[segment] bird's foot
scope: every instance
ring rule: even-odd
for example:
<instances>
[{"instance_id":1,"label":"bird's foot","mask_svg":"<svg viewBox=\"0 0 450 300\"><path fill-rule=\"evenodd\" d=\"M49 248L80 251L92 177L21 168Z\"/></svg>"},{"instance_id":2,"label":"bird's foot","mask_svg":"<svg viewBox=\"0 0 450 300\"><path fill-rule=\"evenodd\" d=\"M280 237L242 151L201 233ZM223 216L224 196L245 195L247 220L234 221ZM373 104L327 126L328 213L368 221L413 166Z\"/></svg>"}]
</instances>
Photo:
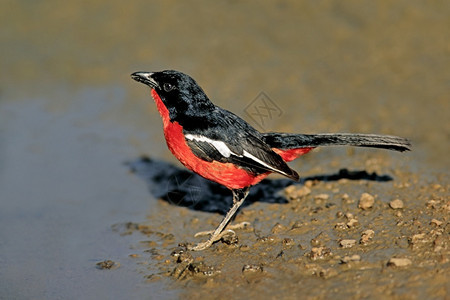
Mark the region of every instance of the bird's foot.
<instances>
[{"instance_id":1,"label":"bird's foot","mask_svg":"<svg viewBox=\"0 0 450 300\"><path fill-rule=\"evenodd\" d=\"M195 237L208 235L212 234L212 236L205 242L198 243L198 244L192 247L187 248L193 251L200 251L204 250L208 248L215 242L221 240L224 236L229 235L230 235L235 238L236 234L232 229L242 229L246 228L251 225L249 222L242 222L240 223L228 226L228 228L220 233L214 234L215 232L214 230L208 231L199 232L195 234Z\"/></svg>"},{"instance_id":2,"label":"bird's foot","mask_svg":"<svg viewBox=\"0 0 450 300\"><path fill-rule=\"evenodd\" d=\"M225 230L217 236L221 236L214 241L220 240L221 237L228 232L231 231L235 230L248 228L251 224L252 223L244 221L245 222L243 222L227 226L227 230ZM193 236L196 237L209 235L214 233L214 230L210 230L208 231L204 231L198 232Z\"/></svg>"}]
</instances>

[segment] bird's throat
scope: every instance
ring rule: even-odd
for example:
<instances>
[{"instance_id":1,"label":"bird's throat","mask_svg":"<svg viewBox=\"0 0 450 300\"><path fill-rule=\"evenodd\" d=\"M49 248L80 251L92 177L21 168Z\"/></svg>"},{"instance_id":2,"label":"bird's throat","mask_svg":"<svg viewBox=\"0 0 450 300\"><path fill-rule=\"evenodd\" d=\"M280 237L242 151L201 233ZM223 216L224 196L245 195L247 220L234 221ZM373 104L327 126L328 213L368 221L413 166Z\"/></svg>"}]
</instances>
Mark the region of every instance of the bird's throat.
<instances>
[{"instance_id":1,"label":"bird's throat","mask_svg":"<svg viewBox=\"0 0 450 300\"><path fill-rule=\"evenodd\" d=\"M160 114L163 121L163 123L165 130L170 123L170 118L168 109L167 108L162 101L155 89L151 89L151 95L155 102L158 110Z\"/></svg>"}]
</instances>

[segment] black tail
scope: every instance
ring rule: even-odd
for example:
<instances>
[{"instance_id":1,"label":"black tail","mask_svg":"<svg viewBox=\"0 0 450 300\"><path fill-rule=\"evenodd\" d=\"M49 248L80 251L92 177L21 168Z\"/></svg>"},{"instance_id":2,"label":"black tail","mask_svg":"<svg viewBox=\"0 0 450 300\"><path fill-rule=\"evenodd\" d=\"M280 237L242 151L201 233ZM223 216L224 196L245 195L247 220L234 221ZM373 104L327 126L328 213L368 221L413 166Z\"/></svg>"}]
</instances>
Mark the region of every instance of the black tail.
<instances>
[{"instance_id":1,"label":"black tail","mask_svg":"<svg viewBox=\"0 0 450 300\"><path fill-rule=\"evenodd\" d=\"M409 140L399 137L386 135L368 134L337 133L333 134L300 134L278 133L263 133L264 141L273 148L284 149L289 149L324 146L342 145L366 147L381 148L403 152L404 151L409 151L411 146Z\"/></svg>"}]
</instances>

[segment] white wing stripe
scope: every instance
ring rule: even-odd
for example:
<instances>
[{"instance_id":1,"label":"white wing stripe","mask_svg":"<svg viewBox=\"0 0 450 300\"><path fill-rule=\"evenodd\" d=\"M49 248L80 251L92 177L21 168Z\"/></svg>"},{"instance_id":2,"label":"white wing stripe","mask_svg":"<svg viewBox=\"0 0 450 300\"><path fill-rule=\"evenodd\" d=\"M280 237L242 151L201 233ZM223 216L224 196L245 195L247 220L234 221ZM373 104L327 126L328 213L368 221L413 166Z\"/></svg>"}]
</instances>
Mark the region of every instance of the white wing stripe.
<instances>
[{"instance_id":1,"label":"white wing stripe","mask_svg":"<svg viewBox=\"0 0 450 300\"><path fill-rule=\"evenodd\" d=\"M251 154L244 150L243 152L244 156L249 158L268 168L269 169L279 173L284 174L289 176L290 175L278 169L276 169L271 166L267 164L263 161L259 159Z\"/></svg>"},{"instance_id":2,"label":"white wing stripe","mask_svg":"<svg viewBox=\"0 0 450 300\"><path fill-rule=\"evenodd\" d=\"M186 134L185 137L189 140L193 140L201 142L206 142L214 147L223 156L227 158L231 155L233 155L239 157L246 157L254 161L270 170L289 176L290 175L286 173L269 165L260 159L259 159L253 155L244 150L243 152L243 156L232 152L224 142L211 139L200 135Z\"/></svg>"},{"instance_id":3,"label":"white wing stripe","mask_svg":"<svg viewBox=\"0 0 450 300\"><path fill-rule=\"evenodd\" d=\"M202 142L207 142L219 151L221 155L228 158L231 154L236 155L236 154L231 151L224 142L210 139L204 136L188 134L186 134L185 137L190 140L194 140Z\"/></svg>"}]
</instances>

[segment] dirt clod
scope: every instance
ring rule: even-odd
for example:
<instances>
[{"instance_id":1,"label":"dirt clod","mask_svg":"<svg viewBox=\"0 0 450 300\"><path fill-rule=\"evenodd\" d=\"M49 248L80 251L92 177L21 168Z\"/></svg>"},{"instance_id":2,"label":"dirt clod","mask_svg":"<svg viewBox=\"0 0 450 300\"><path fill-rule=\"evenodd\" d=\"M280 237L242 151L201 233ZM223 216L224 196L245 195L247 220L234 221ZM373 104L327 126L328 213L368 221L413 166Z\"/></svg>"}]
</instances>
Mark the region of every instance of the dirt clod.
<instances>
[{"instance_id":1,"label":"dirt clod","mask_svg":"<svg viewBox=\"0 0 450 300\"><path fill-rule=\"evenodd\" d=\"M118 268L120 265L120 264L111 260L104 260L106 261L98 262L96 265L96 266L98 269L107 270Z\"/></svg>"},{"instance_id":2,"label":"dirt clod","mask_svg":"<svg viewBox=\"0 0 450 300\"><path fill-rule=\"evenodd\" d=\"M271 230L272 233L275 234L286 231L286 227L283 225L279 223L278 223L274 225Z\"/></svg>"},{"instance_id":3,"label":"dirt clod","mask_svg":"<svg viewBox=\"0 0 450 300\"><path fill-rule=\"evenodd\" d=\"M229 245L236 245L239 243L239 239L237 235L234 231L230 231L228 232L222 236L221 241L226 244Z\"/></svg>"},{"instance_id":4,"label":"dirt clod","mask_svg":"<svg viewBox=\"0 0 450 300\"><path fill-rule=\"evenodd\" d=\"M344 239L339 242L339 245L343 248L350 248L354 246L355 244L356 246L356 240L350 239Z\"/></svg>"},{"instance_id":5,"label":"dirt clod","mask_svg":"<svg viewBox=\"0 0 450 300\"><path fill-rule=\"evenodd\" d=\"M369 229L367 230L365 230L361 235L360 244L365 245L366 245L373 239L375 232L373 230Z\"/></svg>"},{"instance_id":6,"label":"dirt clod","mask_svg":"<svg viewBox=\"0 0 450 300\"><path fill-rule=\"evenodd\" d=\"M297 187L299 186L292 185L290 186L289 186L284 190L287 197L292 200L297 200L306 196L310 194L311 193L311 189L305 185L299 188Z\"/></svg>"},{"instance_id":7,"label":"dirt clod","mask_svg":"<svg viewBox=\"0 0 450 300\"><path fill-rule=\"evenodd\" d=\"M247 264L243 266L242 271L244 273L260 273L264 271L263 266L259 265L249 264Z\"/></svg>"},{"instance_id":8,"label":"dirt clod","mask_svg":"<svg viewBox=\"0 0 450 300\"><path fill-rule=\"evenodd\" d=\"M345 257L341 259L341 263L347 264L348 263L356 261L360 261L361 259L360 255L355 254L351 256L345 256Z\"/></svg>"},{"instance_id":9,"label":"dirt clod","mask_svg":"<svg viewBox=\"0 0 450 300\"><path fill-rule=\"evenodd\" d=\"M431 225L434 225L438 227L442 225L443 223L443 222L436 219L432 219L430 222Z\"/></svg>"},{"instance_id":10,"label":"dirt clod","mask_svg":"<svg viewBox=\"0 0 450 300\"><path fill-rule=\"evenodd\" d=\"M410 259L406 258L392 258L388 261L387 265L390 266L400 267L404 267L408 266L412 264L412 262Z\"/></svg>"},{"instance_id":11,"label":"dirt clod","mask_svg":"<svg viewBox=\"0 0 450 300\"><path fill-rule=\"evenodd\" d=\"M373 207L374 203L374 196L368 193L363 193L360 198L360 200L358 206L360 208L364 210L367 210Z\"/></svg>"},{"instance_id":12,"label":"dirt clod","mask_svg":"<svg viewBox=\"0 0 450 300\"><path fill-rule=\"evenodd\" d=\"M404 208L404 205L403 201L399 199L395 199L395 200L390 201L389 206L393 209L400 209Z\"/></svg>"},{"instance_id":13,"label":"dirt clod","mask_svg":"<svg viewBox=\"0 0 450 300\"><path fill-rule=\"evenodd\" d=\"M310 252L309 255L309 256L312 260L323 259L331 257L332 255L331 249L327 247L313 247Z\"/></svg>"}]
</instances>

